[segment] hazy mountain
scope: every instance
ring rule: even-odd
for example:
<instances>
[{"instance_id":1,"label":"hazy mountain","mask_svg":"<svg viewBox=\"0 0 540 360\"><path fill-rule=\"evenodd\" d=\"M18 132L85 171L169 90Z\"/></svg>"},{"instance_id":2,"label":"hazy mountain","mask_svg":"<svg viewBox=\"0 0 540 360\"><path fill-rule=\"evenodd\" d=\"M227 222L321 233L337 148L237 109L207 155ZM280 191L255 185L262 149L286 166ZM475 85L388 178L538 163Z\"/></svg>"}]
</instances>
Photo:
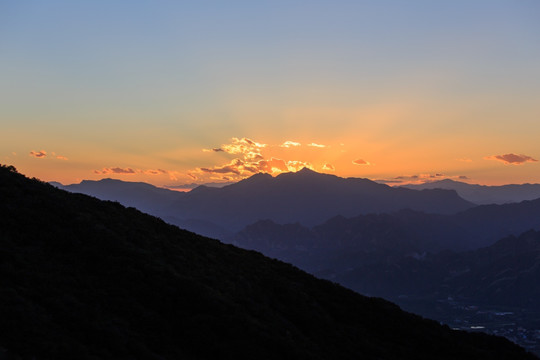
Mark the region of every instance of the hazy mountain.
<instances>
[{"instance_id":1,"label":"hazy mountain","mask_svg":"<svg viewBox=\"0 0 540 360\"><path fill-rule=\"evenodd\" d=\"M117 201L126 206L134 207L142 211L158 216L167 214L163 213L163 209L168 205L182 198L186 194L183 192L179 192L161 188L142 182L127 182L119 180L107 178L99 181L85 180L78 184L64 185L53 183L52 184L67 191L85 194L93 196L103 200Z\"/></svg>"},{"instance_id":2,"label":"hazy mountain","mask_svg":"<svg viewBox=\"0 0 540 360\"><path fill-rule=\"evenodd\" d=\"M9 167L0 167L0 318L0 355L7 359L91 359L120 358L143 359L359 359L534 359L531 355L503 338L453 331L437 323L406 313L384 300L364 297L332 283L317 279L286 264L181 230L158 219L117 204L63 191L41 182L24 178Z\"/></svg>"},{"instance_id":3,"label":"hazy mountain","mask_svg":"<svg viewBox=\"0 0 540 360\"><path fill-rule=\"evenodd\" d=\"M503 305L521 308L532 308L540 310L540 245L540 232L530 231L517 237L511 236L498 241L491 246L467 252L459 253L445 252L420 258L410 257L397 258L393 261L382 262L352 269L339 275L335 280L357 291L395 299L402 295L418 297L466 299L477 304Z\"/></svg>"},{"instance_id":4,"label":"hazy mountain","mask_svg":"<svg viewBox=\"0 0 540 360\"><path fill-rule=\"evenodd\" d=\"M401 188L394 188L365 179L355 178L341 178L337 176L317 173L306 168L296 173L286 173L273 177L268 174L258 174L239 182L221 188L200 186L186 193L180 193L142 183L132 183L109 179L98 181L84 181L79 184L64 186L63 189L95 196L104 200L113 200L163 218L172 223L208 236L222 238L233 231L237 231L249 224L261 219L270 219L279 223L299 222L311 226L337 215L354 216L365 213L394 211L407 208L433 213L453 213L475 206L461 198L453 190L428 190L418 191Z\"/></svg>"},{"instance_id":5,"label":"hazy mountain","mask_svg":"<svg viewBox=\"0 0 540 360\"><path fill-rule=\"evenodd\" d=\"M116 201L125 206L134 207L146 213L157 216L170 223L205 236L216 238L224 238L231 233L219 226L203 219L195 219L188 217L184 218L175 213L171 213L170 209L175 202L181 199L185 196L184 192L175 191L157 187L143 182L129 182L113 179L104 179L97 181L85 180L78 184L65 185L55 182L49 182L54 186L72 192L90 195L102 200Z\"/></svg>"},{"instance_id":6,"label":"hazy mountain","mask_svg":"<svg viewBox=\"0 0 540 360\"><path fill-rule=\"evenodd\" d=\"M298 223L282 225L269 220L255 222L234 235L224 238L228 242L244 248L257 250L266 255L290 262L312 273L331 275L346 269L385 260L390 257L421 256L425 253L435 253L447 249L455 251L469 250L489 246L502 237L519 234L530 229L540 230L540 199L513 204L478 206L459 213L450 215L430 214L409 210L405 210L388 214L370 214L347 218L340 216L334 217L319 225L312 227L306 227Z\"/></svg>"},{"instance_id":7,"label":"hazy mountain","mask_svg":"<svg viewBox=\"0 0 540 360\"><path fill-rule=\"evenodd\" d=\"M284 173L274 177L267 174L258 174L237 183L220 188L199 187L191 191L169 208L169 213L186 218L203 219L231 230L238 230L247 225L261 219L270 219L279 223L299 222L305 225L312 226L336 215L353 216L365 213L395 211L406 208L435 213L454 213L474 206L459 197L455 191L443 190L428 190L418 191L401 188L394 188L365 179L353 178L341 178L333 175L321 174L305 168L297 173Z\"/></svg>"},{"instance_id":8,"label":"hazy mountain","mask_svg":"<svg viewBox=\"0 0 540 360\"><path fill-rule=\"evenodd\" d=\"M463 198L477 204L502 204L514 202L520 202L524 200L532 200L540 197L540 184L513 184L498 186L489 186L465 183L448 179L436 181L423 184L409 185L401 186L406 188L418 190L431 189L443 189L454 190Z\"/></svg>"}]
</instances>

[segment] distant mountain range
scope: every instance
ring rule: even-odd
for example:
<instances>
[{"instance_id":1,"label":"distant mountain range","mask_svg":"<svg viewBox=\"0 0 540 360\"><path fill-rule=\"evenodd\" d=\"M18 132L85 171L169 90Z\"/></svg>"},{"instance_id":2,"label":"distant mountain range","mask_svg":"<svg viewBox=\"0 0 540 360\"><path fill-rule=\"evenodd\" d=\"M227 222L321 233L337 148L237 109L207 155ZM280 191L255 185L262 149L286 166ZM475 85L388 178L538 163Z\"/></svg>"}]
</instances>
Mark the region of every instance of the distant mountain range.
<instances>
[{"instance_id":1,"label":"distant mountain range","mask_svg":"<svg viewBox=\"0 0 540 360\"><path fill-rule=\"evenodd\" d=\"M448 249L455 251L469 250L491 245L500 238L511 235L518 235L530 229L540 230L540 199L518 203L499 205L482 205L451 215L431 214L409 210L404 210L387 214L370 214L347 218L340 216L334 217L319 225L312 227L307 227L298 223L281 225L270 220L261 220L250 225L235 234L225 237L225 241L233 243L241 247L260 251L268 256L275 257L296 264L302 264L302 268L312 271L325 267L344 266L349 263L340 257L347 256L357 262L364 258L374 260L374 254L380 253L386 256L393 254L399 255L420 254L427 252L433 253ZM325 265L329 261L335 261L335 265ZM309 260L315 255L316 260Z\"/></svg>"},{"instance_id":2,"label":"distant mountain range","mask_svg":"<svg viewBox=\"0 0 540 360\"><path fill-rule=\"evenodd\" d=\"M402 311L396 306L381 299L365 297L330 282L317 279L289 265L170 226L156 218L117 204L59 190L45 183L25 178L10 167L0 166L0 175L0 330L0 357L7 359L103 359L117 358L146 359L430 359L531 359L535 357L507 340L479 333L460 332Z\"/></svg>"},{"instance_id":3,"label":"distant mountain range","mask_svg":"<svg viewBox=\"0 0 540 360\"><path fill-rule=\"evenodd\" d=\"M446 252L420 257L397 257L392 260L365 265L350 269L338 275L334 280L361 293L370 294L396 300L400 297L408 297L438 299L443 298L466 299L472 303L510 306L518 308L528 308L540 310L540 283L540 232L529 231L517 236L507 237L490 246L472 251L459 253Z\"/></svg>"},{"instance_id":4,"label":"distant mountain range","mask_svg":"<svg viewBox=\"0 0 540 360\"><path fill-rule=\"evenodd\" d=\"M525 200L532 200L540 197L540 184L513 184L498 186L489 186L465 183L448 179L420 184L405 185L401 187L418 190L431 189L441 189L454 190L463 198L476 204L501 204L524 201Z\"/></svg>"},{"instance_id":5,"label":"distant mountain range","mask_svg":"<svg viewBox=\"0 0 540 360\"><path fill-rule=\"evenodd\" d=\"M238 230L260 219L270 219L279 223L299 222L310 227L337 215L350 217L362 214L389 212L407 208L424 212L449 214L470 208L475 205L461 198L452 190L425 190L419 191L402 188L394 188L365 179L355 178L342 178L332 175L317 173L306 168L296 173L286 173L273 177L267 174L258 174L237 183L220 188L200 186L187 193L176 193L141 183L125 183L118 180L86 181L76 185L60 186L68 191L79 192L95 196L101 199L118 201L127 206L134 206L141 210L163 218L172 223L209 236L221 237Z\"/></svg>"}]
</instances>

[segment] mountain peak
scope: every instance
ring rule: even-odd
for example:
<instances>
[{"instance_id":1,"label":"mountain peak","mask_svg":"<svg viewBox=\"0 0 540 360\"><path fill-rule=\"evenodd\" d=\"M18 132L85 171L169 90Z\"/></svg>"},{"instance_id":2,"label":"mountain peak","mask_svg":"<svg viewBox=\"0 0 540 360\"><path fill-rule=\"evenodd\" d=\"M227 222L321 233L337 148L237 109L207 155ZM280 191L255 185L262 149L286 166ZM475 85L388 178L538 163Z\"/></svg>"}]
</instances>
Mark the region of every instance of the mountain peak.
<instances>
[{"instance_id":1,"label":"mountain peak","mask_svg":"<svg viewBox=\"0 0 540 360\"><path fill-rule=\"evenodd\" d=\"M296 172L299 174L317 174L319 173L311 169L308 168L308 167L304 167L298 171Z\"/></svg>"}]
</instances>

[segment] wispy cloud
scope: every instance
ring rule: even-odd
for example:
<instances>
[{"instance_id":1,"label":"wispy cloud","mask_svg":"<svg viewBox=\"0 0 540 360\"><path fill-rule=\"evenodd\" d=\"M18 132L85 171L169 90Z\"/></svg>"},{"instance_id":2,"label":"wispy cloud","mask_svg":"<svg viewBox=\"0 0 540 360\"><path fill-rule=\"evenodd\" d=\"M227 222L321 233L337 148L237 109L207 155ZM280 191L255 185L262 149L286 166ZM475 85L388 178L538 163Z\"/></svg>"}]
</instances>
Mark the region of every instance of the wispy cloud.
<instances>
[{"instance_id":1,"label":"wispy cloud","mask_svg":"<svg viewBox=\"0 0 540 360\"><path fill-rule=\"evenodd\" d=\"M301 146L301 143L292 141L285 141L284 143L279 146L281 147L288 148L293 147L297 147Z\"/></svg>"},{"instance_id":2,"label":"wispy cloud","mask_svg":"<svg viewBox=\"0 0 540 360\"><path fill-rule=\"evenodd\" d=\"M43 150L39 151L30 151L29 155L33 157L40 158L45 158L47 156L47 152Z\"/></svg>"},{"instance_id":3,"label":"wispy cloud","mask_svg":"<svg viewBox=\"0 0 540 360\"><path fill-rule=\"evenodd\" d=\"M69 160L67 157L59 155L57 155L56 158L57 159L66 161Z\"/></svg>"},{"instance_id":4,"label":"wispy cloud","mask_svg":"<svg viewBox=\"0 0 540 360\"><path fill-rule=\"evenodd\" d=\"M508 153L510 154L488 156L484 157L484 159L489 160L495 160L500 161L506 164L519 165L520 165L526 162L535 162L539 161L527 155Z\"/></svg>"},{"instance_id":5,"label":"wispy cloud","mask_svg":"<svg viewBox=\"0 0 540 360\"><path fill-rule=\"evenodd\" d=\"M175 181L178 180L178 177L183 175L180 172L161 169L135 169L128 167L124 168L120 167L105 167L100 170L94 170L93 173L100 175L108 175L112 174L121 175L136 175L136 174L152 176L163 175L168 175L170 179ZM188 173L183 176L190 176Z\"/></svg>"},{"instance_id":6,"label":"wispy cloud","mask_svg":"<svg viewBox=\"0 0 540 360\"><path fill-rule=\"evenodd\" d=\"M126 168L114 167L112 168L104 168L101 170L94 170L95 175L96 174L102 175L113 174L118 174L131 175L136 174L135 170L131 168Z\"/></svg>"},{"instance_id":7,"label":"wispy cloud","mask_svg":"<svg viewBox=\"0 0 540 360\"><path fill-rule=\"evenodd\" d=\"M166 170L160 169L148 169L146 170L141 170L142 173L148 175L154 175L169 174L170 172Z\"/></svg>"},{"instance_id":8,"label":"wispy cloud","mask_svg":"<svg viewBox=\"0 0 540 360\"><path fill-rule=\"evenodd\" d=\"M311 143L306 145L309 147L324 148L328 146L320 144L315 143Z\"/></svg>"},{"instance_id":9,"label":"wispy cloud","mask_svg":"<svg viewBox=\"0 0 540 360\"><path fill-rule=\"evenodd\" d=\"M462 175L447 175L440 173L430 174L432 173L423 173L425 174L403 175L388 179L379 179L374 181L387 184L399 184L403 185L408 184L421 184L433 182L442 180L446 179L455 180L468 180L469 177Z\"/></svg>"},{"instance_id":10,"label":"wispy cloud","mask_svg":"<svg viewBox=\"0 0 540 360\"><path fill-rule=\"evenodd\" d=\"M370 163L362 159L355 159L357 160L353 160L352 163L358 165L371 165Z\"/></svg>"}]
</instances>

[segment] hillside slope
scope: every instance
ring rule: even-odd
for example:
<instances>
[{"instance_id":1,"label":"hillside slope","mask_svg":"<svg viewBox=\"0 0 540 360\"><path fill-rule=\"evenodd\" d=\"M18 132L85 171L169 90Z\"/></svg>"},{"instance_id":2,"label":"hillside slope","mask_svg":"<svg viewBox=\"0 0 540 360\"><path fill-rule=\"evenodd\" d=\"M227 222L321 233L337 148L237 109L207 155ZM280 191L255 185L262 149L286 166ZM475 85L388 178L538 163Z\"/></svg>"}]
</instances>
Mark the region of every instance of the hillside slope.
<instances>
[{"instance_id":1,"label":"hillside slope","mask_svg":"<svg viewBox=\"0 0 540 360\"><path fill-rule=\"evenodd\" d=\"M15 359L344 359L531 359L536 358L505 339L484 335L453 331L434 322L404 312L385 300L365 297L332 283L317 279L289 265L178 229L156 218L117 204L66 192L16 173L13 168L2 166L0 172L0 351L1 357Z\"/></svg>"}]
</instances>

